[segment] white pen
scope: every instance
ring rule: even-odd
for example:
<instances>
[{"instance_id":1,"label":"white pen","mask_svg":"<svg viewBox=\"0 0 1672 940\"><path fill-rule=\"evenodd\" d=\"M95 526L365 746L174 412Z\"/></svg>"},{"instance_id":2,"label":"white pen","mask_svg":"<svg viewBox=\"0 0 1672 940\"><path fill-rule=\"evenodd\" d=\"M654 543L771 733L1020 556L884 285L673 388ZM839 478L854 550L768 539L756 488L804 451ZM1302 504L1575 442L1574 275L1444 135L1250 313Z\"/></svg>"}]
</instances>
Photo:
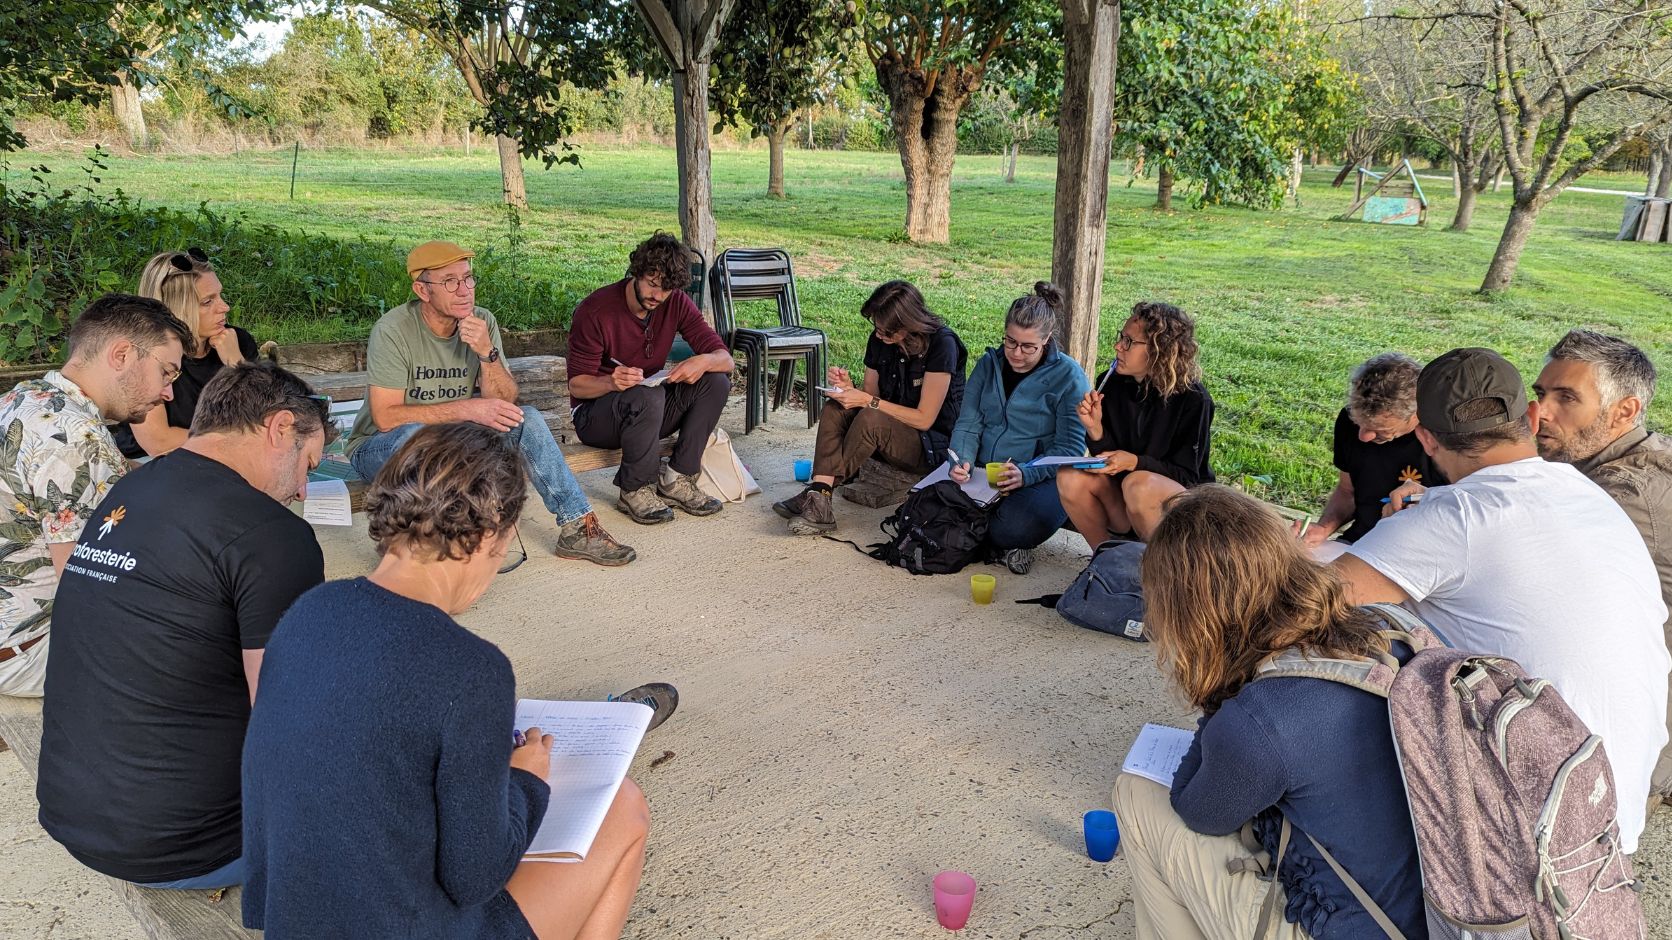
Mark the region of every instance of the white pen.
<instances>
[{"instance_id":1,"label":"white pen","mask_svg":"<svg viewBox=\"0 0 1672 940\"><path fill-rule=\"evenodd\" d=\"M955 466L962 462L955 451L954 452L949 446L946 451L949 461Z\"/></svg>"}]
</instances>

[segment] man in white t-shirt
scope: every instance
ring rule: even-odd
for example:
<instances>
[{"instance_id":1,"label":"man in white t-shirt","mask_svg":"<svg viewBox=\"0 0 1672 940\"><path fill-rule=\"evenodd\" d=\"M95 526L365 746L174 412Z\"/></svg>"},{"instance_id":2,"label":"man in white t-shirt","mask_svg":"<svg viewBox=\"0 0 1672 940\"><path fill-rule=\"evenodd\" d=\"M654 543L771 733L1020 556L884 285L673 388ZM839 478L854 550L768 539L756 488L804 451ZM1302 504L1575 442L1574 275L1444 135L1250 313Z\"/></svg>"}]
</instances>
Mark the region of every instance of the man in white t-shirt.
<instances>
[{"instance_id":1,"label":"man in white t-shirt","mask_svg":"<svg viewBox=\"0 0 1672 940\"><path fill-rule=\"evenodd\" d=\"M1417 486L1403 487L1392 496L1401 510L1369 532L1334 563L1355 602L1409 602L1456 647L1514 658L1529 674L1550 680L1581 720L1603 739L1614 773L1623 850L1635 852L1657 755L1668 739L1664 721L1671 661L1661 630L1668 613L1648 551L1630 519L1607 494L1568 464L1545 462L1536 451L1537 405L1528 402L1524 381L1512 365L1490 349L1455 349L1424 367L1418 381L1418 438L1443 474L1455 483L1422 491L1421 502L1406 502Z\"/></svg>"}]
</instances>

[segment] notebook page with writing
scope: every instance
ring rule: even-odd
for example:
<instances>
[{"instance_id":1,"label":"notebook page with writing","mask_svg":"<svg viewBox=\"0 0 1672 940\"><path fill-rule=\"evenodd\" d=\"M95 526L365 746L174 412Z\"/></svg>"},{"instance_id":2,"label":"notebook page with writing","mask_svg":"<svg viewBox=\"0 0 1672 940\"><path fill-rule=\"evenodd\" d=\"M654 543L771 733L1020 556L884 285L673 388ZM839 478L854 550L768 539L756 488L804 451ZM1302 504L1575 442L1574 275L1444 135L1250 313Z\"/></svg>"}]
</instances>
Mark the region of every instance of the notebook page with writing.
<instances>
[{"instance_id":1,"label":"notebook page with writing","mask_svg":"<svg viewBox=\"0 0 1672 940\"><path fill-rule=\"evenodd\" d=\"M1172 727L1146 723L1124 759L1122 770L1170 787L1177 769L1195 737L1193 732Z\"/></svg>"},{"instance_id":2,"label":"notebook page with writing","mask_svg":"<svg viewBox=\"0 0 1672 940\"><path fill-rule=\"evenodd\" d=\"M964 493L979 505L986 506L999 497L999 492L988 484L984 467L978 466L972 468L971 478L960 486ZM940 466L912 487L913 492L919 490L941 481L950 479L950 462L943 462Z\"/></svg>"},{"instance_id":3,"label":"notebook page with writing","mask_svg":"<svg viewBox=\"0 0 1672 940\"><path fill-rule=\"evenodd\" d=\"M537 726L554 737L548 779L551 795L547 810L524 857L536 861L575 862L585 858L620 787L654 712L643 704L628 702L567 702L524 699L517 703L515 730Z\"/></svg>"}]
</instances>

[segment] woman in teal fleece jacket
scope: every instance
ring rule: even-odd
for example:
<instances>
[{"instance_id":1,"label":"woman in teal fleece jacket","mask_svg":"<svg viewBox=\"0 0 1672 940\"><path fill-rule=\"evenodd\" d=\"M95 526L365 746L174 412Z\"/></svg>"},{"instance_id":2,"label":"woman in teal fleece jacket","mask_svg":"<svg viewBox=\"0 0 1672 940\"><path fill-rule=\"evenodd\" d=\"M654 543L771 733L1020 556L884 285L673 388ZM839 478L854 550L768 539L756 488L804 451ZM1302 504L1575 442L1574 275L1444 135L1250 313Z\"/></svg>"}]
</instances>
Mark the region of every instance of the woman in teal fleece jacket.
<instances>
[{"instance_id":1,"label":"woman in teal fleece jacket","mask_svg":"<svg viewBox=\"0 0 1672 940\"><path fill-rule=\"evenodd\" d=\"M1077 456L1085 454L1086 434L1074 411L1077 403L1089 389L1089 382L1080 365L1061 351L1052 339L1062 308L1062 294L1053 284L1037 281L1033 293L1015 300L1006 316L1002 348L989 348L974 367L967 381L960 415L951 437L951 449L963 462L953 468L952 477L960 482L968 479L973 467L1002 462L1007 465L998 487L1004 494L989 511L989 544L1002 551L1008 568L1019 575L1031 568L1033 549L1049 538L1067 520L1055 484L1055 468L1031 468L1023 465L1042 455Z\"/></svg>"}]
</instances>

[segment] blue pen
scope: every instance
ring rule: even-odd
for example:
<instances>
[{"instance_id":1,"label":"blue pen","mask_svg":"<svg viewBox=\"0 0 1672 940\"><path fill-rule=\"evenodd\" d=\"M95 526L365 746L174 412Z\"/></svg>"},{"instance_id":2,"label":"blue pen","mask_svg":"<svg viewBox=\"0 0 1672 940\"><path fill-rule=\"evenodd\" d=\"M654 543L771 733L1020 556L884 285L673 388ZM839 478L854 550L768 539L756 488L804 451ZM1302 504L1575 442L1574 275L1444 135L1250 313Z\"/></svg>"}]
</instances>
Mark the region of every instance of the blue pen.
<instances>
[{"instance_id":1,"label":"blue pen","mask_svg":"<svg viewBox=\"0 0 1672 940\"><path fill-rule=\"evenodd\" d=\"M1422 498L1422 494L1418 493L1405 497L1405 502L1407 505L1420 503ZM1383 504L1391 504L1392 501L1390 497L1384 497L1379 500Z\"/></svg>"}]
</instances>

